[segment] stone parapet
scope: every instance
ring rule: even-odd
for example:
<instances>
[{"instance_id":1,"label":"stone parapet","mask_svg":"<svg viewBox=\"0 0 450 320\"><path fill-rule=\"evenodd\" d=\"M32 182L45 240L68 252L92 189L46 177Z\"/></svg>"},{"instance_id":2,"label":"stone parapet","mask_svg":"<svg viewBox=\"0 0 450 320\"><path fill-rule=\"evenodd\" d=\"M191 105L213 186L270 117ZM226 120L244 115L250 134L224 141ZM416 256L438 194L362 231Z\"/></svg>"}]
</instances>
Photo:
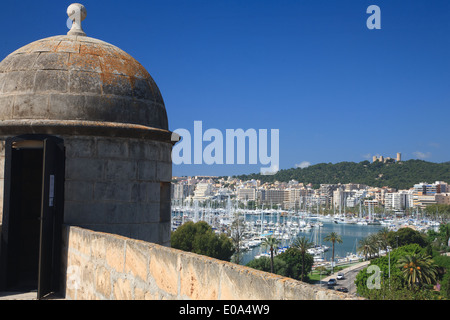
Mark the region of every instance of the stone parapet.
<instances>
[{"instance_id":1,"label":"stone parapet","mask_svg":"<svg viewBox=\"0 0 450 320\"><path fill-rule=\"evenodd\" d=\"M64 290L66 299L81 300L99 299L104 300L300 300L347 300L360 299L351 295L322 288L284 277L260 271L243 266L147 242L71 226L64 226L64 260L68 265L62 266Z\"/></svg>"}]
</instances>

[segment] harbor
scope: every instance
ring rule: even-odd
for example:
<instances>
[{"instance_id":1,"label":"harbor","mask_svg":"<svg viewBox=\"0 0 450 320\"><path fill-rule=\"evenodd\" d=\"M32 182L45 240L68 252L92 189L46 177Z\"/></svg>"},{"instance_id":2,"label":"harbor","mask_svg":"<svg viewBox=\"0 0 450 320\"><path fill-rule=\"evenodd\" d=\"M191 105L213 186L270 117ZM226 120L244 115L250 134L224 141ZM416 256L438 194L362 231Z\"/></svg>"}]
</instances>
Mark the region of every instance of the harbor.
<instances>
[{"instance_id":1,"label":"harbor","mask_svg":"<svg viewBox=\"0 0 450 320\"><path fill-rule=\"evenodd\" d=\"M343 240L343 244L335 244L335 263L340 264L360 261L363 257L358 254L358 241L384 228L395 231L403 227L409 227L419 231L425 231L431 229L438 229L440 222L418 216L410 217L401 217L384 215L380 216L370 212L356 216L346 215L341 213L328 215L315 214L310 211L287 211L272 209L265 210L261 209L250 210L246 209L238 209L229 199L224 208L213 208L207 205L202 207L196 201L190 206L172 206L172 232L188 221L204 221L209 224L216 233L224 233L230 236L237 233L240 235L239 248L241 255L240 264L244 265L253 259L265 256L270 256L269 248L262 245L264 239L270 236L279 240L279 245L274 254L280 254L290 247L297 237L304 237L314 244L308 251L314 258L314 267L323 265L329 266L332 259L332 243L323 241L325 237L332 232L339 234Z\"/></svg>"}]
</instances>

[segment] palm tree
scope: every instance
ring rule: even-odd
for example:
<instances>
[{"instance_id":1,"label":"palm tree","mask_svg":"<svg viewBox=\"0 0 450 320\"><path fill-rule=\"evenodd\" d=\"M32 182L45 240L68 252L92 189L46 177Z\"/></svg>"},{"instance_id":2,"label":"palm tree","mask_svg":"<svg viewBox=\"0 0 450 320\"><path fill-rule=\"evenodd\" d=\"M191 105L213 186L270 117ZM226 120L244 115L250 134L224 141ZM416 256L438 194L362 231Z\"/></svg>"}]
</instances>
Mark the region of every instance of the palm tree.
<instances>
[{"instance_id":1,"label":"palm tree","mask_svg":"<svg viewBox=\"0 0 450 320\"><path fill-rule=\"evenodd\" d=\"M378 240L381 245L382 245L383 249L387 250L389 245L388 244L388 236L390 231L389 230L387 227L382 228L384 229L379 230L377 234L378 236Z\"/></svg>"},{"instance_id":2,"label":"palm tree","mask_svg":"<svg viewBox=\"0 0 450 320\"><path fill-rule=\"evenodd\" d=\"M437 269L433 261L430 256L427 256L422 253L417 253L419 254L407 255L399 258L397 266L401 269L404 276L410 288L415 288L415 285L421 285L424 283L430 284L436 281L437 275Z\"/></svg>"},{"instance_id":3,"label":"palm tree","mask_svg":"<svg viewBox=\"0 0 450 320\"><path fill-rule=\"evenodd\" d=\"M306 254L308 249L312 247L313 243L308 240L304 236L302 237L297 237L292 244L291 247L295 248L300 251L300 253L302 257L302 266L301 281L305 280L304 279L305 259Z\"/></svg>"},{"instance_id":4,"label":"palm tree","mask_svg":"<svg viewBox=\"0 0 450 320\"><path fill-rule=\"evenodd\" d=\"M334 265L335 247L335 243L343 243L343 241L340 235L335 232L332 232L324 238L324 241L333 243L332 244L332 273L334 270Z\"/></svg>"},{"instance_id":5,"label":"palm tree","mask_svg":"<svg viewBox=\"0 0 450 320\"><path fill-rule=\"evenodd\" d=\"M273 269L274 261L273 262L274 256L274 250L276 254L277 247L279 243L279 240L271 236L267 236L262 242L262 244L264 247L268 247L270 248L271 262L271 273L273 273Z\"/></svg>"},{"instance_id":6,"label":"palm tree","mask_svg":"<svg viewBox=\"0 0 450 320\"><path fill-rule=\"evenodd\" d=\"M371 257L371 255L373 252L373 247L371 242L370 242L368 237L366 237L362 239L358 241L360 242L359 243L358 252L362 253L365 257L365 259L366 261L368 257Z\"/></svg>"},{"instance_id":7,"label":"palm tree","mask_svg":"<svg viewBox=\"0 0 450 320\"><path fill-rule=\"evenodd\" d=\"M382 241L380 238L380 235L377 233L372 233L374 234L370 234L367 236L367 240L370 244L371 249L371 253L376 254L378 257L381 247L383 246Z\"/></svg>"}]
</instances>

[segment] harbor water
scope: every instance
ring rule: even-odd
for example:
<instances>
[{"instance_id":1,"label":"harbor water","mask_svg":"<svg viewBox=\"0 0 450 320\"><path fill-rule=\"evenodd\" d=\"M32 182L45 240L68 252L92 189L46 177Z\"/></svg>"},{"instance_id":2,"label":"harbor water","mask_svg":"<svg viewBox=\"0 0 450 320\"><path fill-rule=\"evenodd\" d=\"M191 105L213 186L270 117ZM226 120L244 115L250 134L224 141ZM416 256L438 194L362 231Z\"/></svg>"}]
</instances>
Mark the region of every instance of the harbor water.
<instances>
[{"instance_id":1,"label":"harbor water","mask_svg":"<svg viewBox=\"0 0 450 320\"><path fill-rule=\"evenodd\" d=\"M358 241L373 233L377 233L381 229L385 227L381 225L369 225L347 224L338 224L331 221L322 221L321 226L315 226L307 231L300 231L298 234L299 237L304 237L315 244L329 246L329 250L325 251L323 257L325 261L332 261L332 243L323 240L332 232L336 232L342 239L342 244L335 243L335 259L343 258L351 254L357 254ZM245 265L246 264L257 256L263 253L268 253L268 249L261 246L258 246L245 251L242 256L241 264ZM287 246L291 243L292 239L288 240L282 240L280 244L280 248Z\"/></svg>"}]
</instances>

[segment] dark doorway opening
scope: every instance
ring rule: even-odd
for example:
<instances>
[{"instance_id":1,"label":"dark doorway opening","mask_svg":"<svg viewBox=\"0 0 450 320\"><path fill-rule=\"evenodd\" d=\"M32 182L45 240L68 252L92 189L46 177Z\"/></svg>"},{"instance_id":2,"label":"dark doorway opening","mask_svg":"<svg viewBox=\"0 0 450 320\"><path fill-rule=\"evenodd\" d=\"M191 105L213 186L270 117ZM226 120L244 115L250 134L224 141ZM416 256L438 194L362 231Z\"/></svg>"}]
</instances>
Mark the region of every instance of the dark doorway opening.
<instances>
[{"instance_id":1,"label":"dark doorway opening","mask_svg":"<svg viewBox=\"0 0 450 320\"><path fill-rule=\"evenodd\" d=\"M21 290L37 290L38 280L40 226L42 187L43 159L43 149L24 149L18 148L12 150L11 191L11 196L10 210L15 213L11 217L9 241L8 249L9 253L8 262L8 281L7 285L8 289Z\"/></svg>"},{"instance_id":2,"label":"dark doorway opening","mask_svg":"<svg viewBox=\"0 0 450 320\"><path fill-rule=\"evenodd\" d=\"M0 290L17 291L37 291L37 298L41 298L50 293L57 292L59 285L60 257L64 199L64 145L61 139L50 136L28 135L6 139L5 147L5 165L3 219L1 241Z\"/></svg>"}]
</instances>

